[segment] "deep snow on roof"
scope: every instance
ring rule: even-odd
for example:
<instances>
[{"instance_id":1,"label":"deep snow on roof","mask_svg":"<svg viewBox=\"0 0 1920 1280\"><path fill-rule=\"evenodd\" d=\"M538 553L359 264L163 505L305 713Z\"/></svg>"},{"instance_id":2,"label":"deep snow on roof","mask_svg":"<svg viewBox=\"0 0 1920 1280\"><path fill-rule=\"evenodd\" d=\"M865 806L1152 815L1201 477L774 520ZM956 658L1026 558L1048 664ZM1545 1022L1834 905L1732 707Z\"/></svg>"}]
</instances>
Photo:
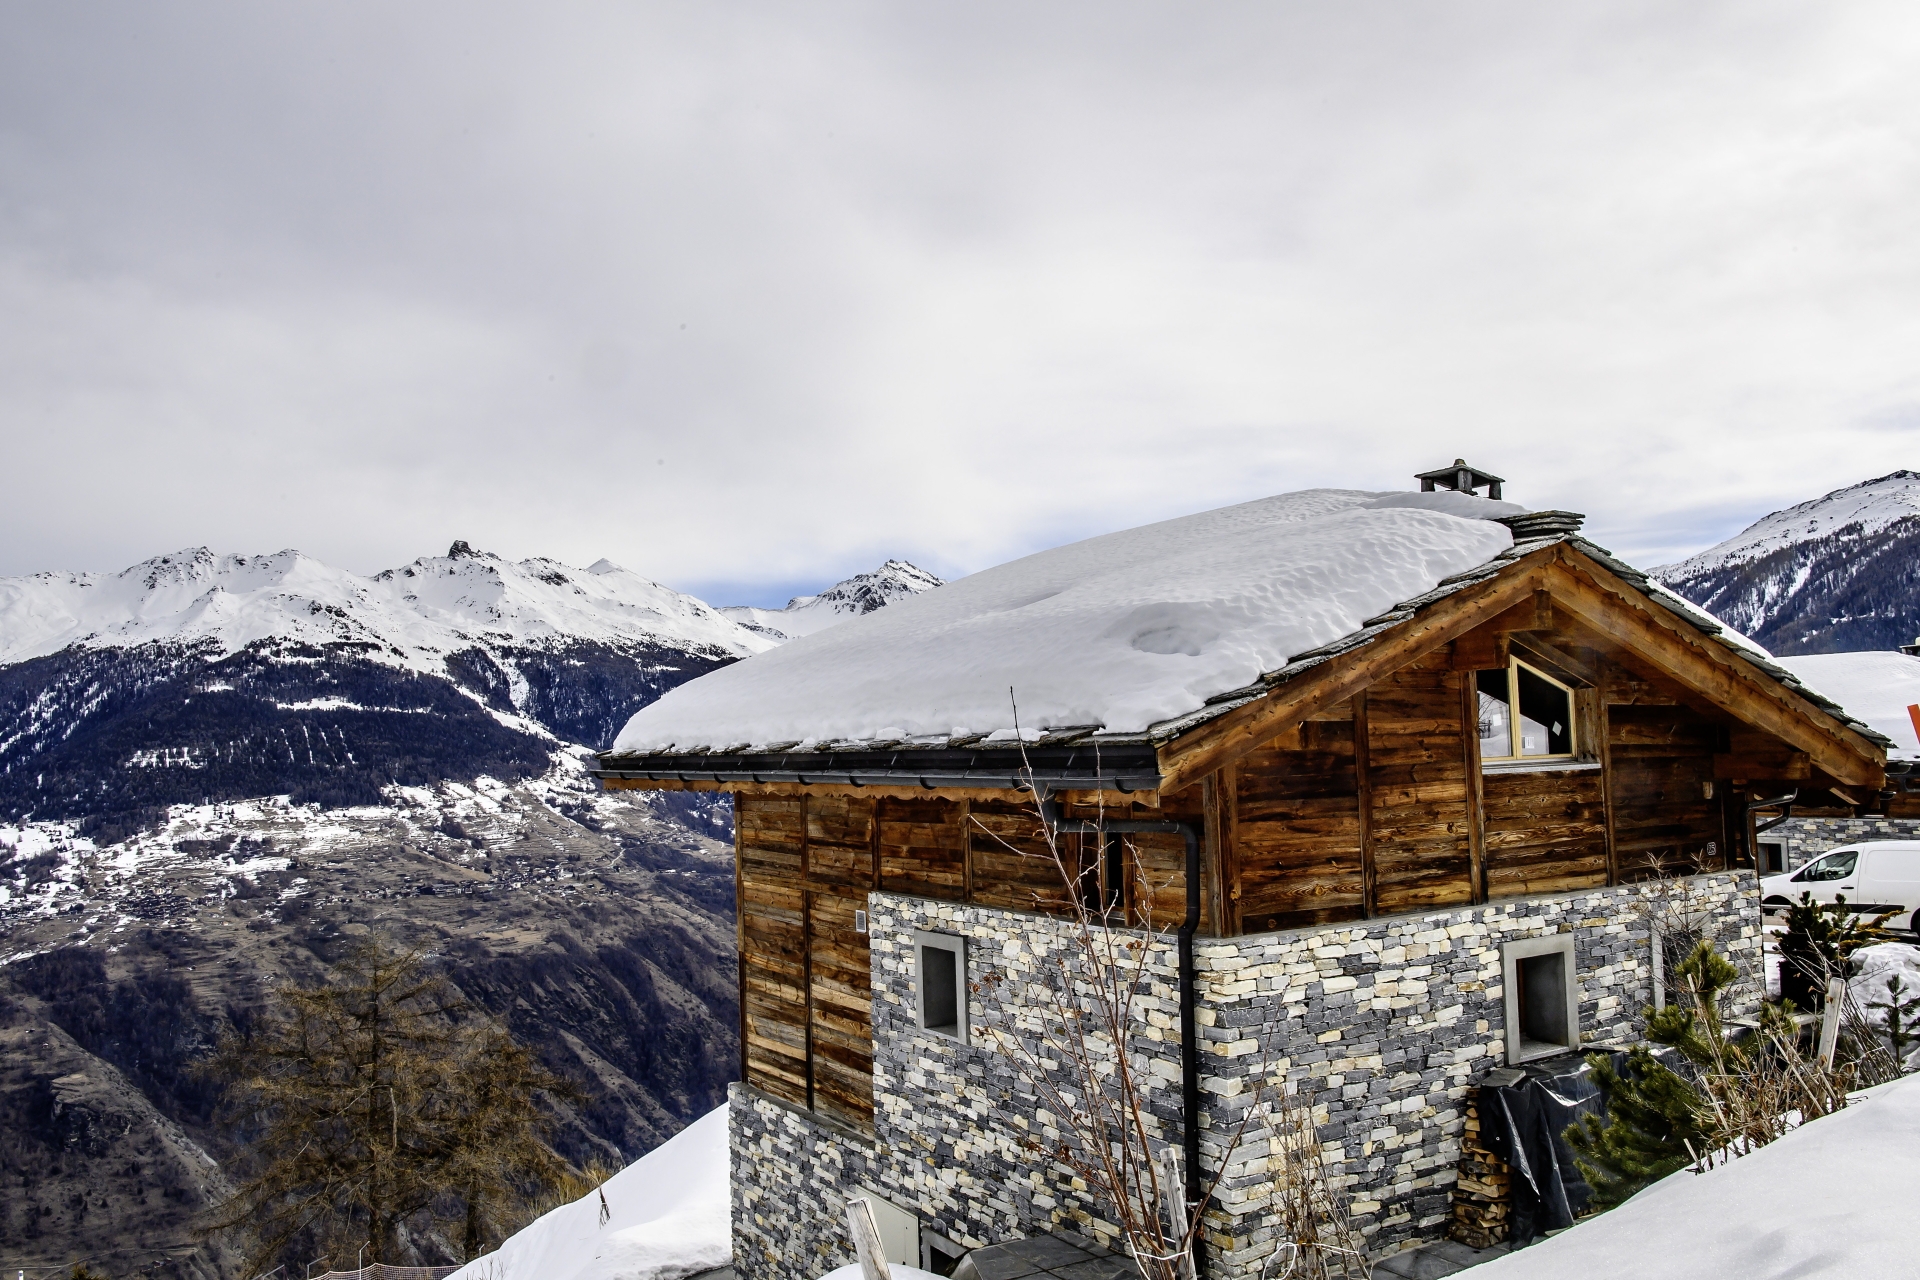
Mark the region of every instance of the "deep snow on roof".
<instances>
[{"instance_id":1,"label":"deep snow on roof","mask_svg":"<svg viewBox=\"0 0 1920 1280\"><path fill-rule=\"evenodd\" d=\"M1366 620L1511 547L1510 530L1492 520L1524 509L1456 493L1376 493L1315 488L1088 539L1001 565L682 684L631 718L613 751L765 746L775 743L995 734L1012 737L1016 702L1022 731L1079 726L1133 733L1200 708L1212 696L1245 686L1295 656L1357 631Z\"/></svg>"},{"instance_id":2,"label":"deep snow on roof","mask_svg":"<svg viewBox=\"0 0 1920 1280\"><path fill-rule=\"evenodd\" d=\"M1890 738L1895 745L1888 753L1892 759L1920 759L1920 745L1906 707L1920 703L1920 659L1893 651L1860 651L1843 653L1774 658L1777 663L1791 671L1808 686L1845 707L1848 713Z\"/></svg>"}]
</instances>

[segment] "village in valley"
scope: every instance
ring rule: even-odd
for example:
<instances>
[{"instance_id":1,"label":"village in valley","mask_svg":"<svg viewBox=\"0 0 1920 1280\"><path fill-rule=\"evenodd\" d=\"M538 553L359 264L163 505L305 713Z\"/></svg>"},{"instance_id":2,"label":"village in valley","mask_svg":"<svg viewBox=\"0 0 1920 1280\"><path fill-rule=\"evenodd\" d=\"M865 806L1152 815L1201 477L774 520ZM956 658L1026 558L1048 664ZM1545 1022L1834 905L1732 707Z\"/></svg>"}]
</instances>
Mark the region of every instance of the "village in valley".
<instances>
[{"instance_id":1,"label":"village in valley","mask_svg":"<svg viewBox=\"0 0 1920 1280\"><path fill-rule=\"evenodd\" d=\"M152 8L86 0L19 13L0 62L0 778L0 1280L1834 1280L1914 1274L1909 1212L1920 1182L1920 302L1910 121L1920 112L1920 19L1876 0L1805 9L1254 7L561 4Z\"/></svg>"}]
</instances>

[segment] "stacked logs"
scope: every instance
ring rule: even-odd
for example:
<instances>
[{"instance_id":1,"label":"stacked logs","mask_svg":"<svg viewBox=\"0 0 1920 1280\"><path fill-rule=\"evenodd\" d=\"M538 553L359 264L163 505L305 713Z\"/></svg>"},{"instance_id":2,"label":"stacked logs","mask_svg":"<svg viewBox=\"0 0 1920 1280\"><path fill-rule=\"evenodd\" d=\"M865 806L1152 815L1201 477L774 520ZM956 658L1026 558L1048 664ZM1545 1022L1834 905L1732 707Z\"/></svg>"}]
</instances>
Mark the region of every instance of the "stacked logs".
<instances>
[{"instance_id":1,"label":"stacked logs","mask_svg":"<svg viewBox=\"0 0 1920 1280\"><path fill-rule=\"evenodd\" d=\"M1448 1236L1475 1249L1484 1249L1507 1240L1510 1232L1511 1196L1511 1167L1482 1144L1477 1088L1469 1091L1457 1180L1453 1188Z\"/></svg>"}]
</instances>

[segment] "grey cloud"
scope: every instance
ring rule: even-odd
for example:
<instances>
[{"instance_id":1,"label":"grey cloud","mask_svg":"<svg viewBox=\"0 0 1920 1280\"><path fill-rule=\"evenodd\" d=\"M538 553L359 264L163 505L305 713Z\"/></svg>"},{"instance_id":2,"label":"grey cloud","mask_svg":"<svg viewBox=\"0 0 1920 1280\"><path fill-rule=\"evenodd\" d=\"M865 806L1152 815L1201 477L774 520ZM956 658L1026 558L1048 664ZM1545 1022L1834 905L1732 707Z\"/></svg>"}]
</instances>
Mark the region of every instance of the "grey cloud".
<instances>
[{"instance_id":1,"label":"grey cloud","mask_svg":"<svg viewBox=\"0 0 1920 1280\"><path fill-rule=\"evenodd\" d=\"M1510 477L1517 501L1589 510L1597 533L1646 563L1673 558L1771 508L1913 461L1915 287L1920 25L1899 5L1363 5L23 5L0 59L0 456L13 484L0 513L0 572L120 565L189 542L252 552L293 545L364 571L466 538L508 554L614 559L676 584L826 581L896 553L950 576L1068 538L1312 483L1384 488L1462 452Z\"/></svg>"}]
</instances>

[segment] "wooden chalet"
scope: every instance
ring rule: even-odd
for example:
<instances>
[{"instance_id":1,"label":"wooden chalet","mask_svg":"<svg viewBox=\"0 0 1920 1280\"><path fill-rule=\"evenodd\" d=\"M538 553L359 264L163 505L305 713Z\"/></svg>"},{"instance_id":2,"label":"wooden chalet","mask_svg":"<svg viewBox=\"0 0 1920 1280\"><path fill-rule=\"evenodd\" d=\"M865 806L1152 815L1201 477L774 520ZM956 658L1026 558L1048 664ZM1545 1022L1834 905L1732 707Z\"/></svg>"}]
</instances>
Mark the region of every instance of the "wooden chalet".
<instances>
[{"instance_id":1,"label":"wooden chalet","mask_svg":"<svg viewBox=\"0 0 1920 1280\"><path fill-rule=\"evenodd\" d=\"M1056 727L1029 741L849 741L606 752L597 771L606 788L727 790L735 801L743 1081L754 1090L858 1132L874 1125L874 995L866 911L875 892L1022 912L1044 912L1061 887L1041 848L1041 793L1096 890L1142 925L1191 929L1202 941L1309 928L1753 866L1753 812L1785 792L1840 810L1870 812L1882 803L1886 741L1579 533L1580 516L1542 511L1505 517L1511 548L1368 620L1357 630L1140 733ZM1131 825L1145 873L1131 874L1104 838L1078 827ZM1462 463L1419 478L1449 488L1500 482Z\"/></svg>"}]
</instances>

